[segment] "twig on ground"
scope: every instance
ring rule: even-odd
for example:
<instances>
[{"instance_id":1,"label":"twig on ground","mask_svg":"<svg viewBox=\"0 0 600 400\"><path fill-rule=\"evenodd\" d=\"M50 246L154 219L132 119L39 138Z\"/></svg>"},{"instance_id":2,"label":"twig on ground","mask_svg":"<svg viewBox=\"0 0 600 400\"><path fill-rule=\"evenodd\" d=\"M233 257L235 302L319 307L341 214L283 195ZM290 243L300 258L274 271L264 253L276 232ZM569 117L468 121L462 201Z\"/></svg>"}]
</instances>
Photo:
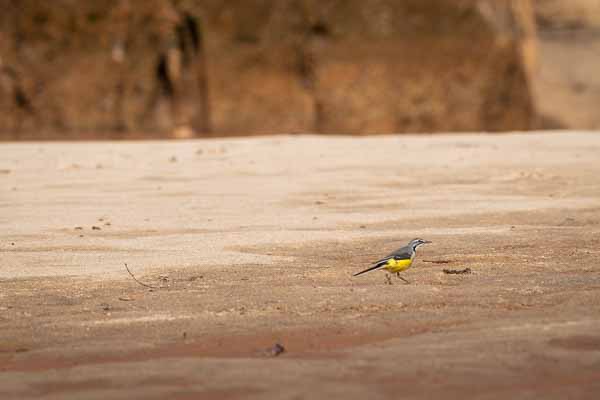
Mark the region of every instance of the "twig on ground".
<instances>
[{"instance_id":1,"label":"twig on ground","mask_svg":"<svg viewBox=\"0 0 600 400\"><path fill-rule=\"evenodd\" d=\"M124 265L126 269L129 274L133 279L135 282L145 287L153 289L159 289L159 287L154 286L146 284L138 280L133 274L130 270L127 265L127 263L124 263Z\"/></svg>"},{"instance_id":2,"label":"twig on ground","mask_svg":"<svg viewBox=\"0 0 600 400\"><path fill-rule=\"evenodd\" d=\"M452 260L424 260L422 261L428 263L441 264L447 264L452 262Z\"/></svg>"},{"instance_id":3,"label":"twig on ground","mask_svg":"<svg viewBox=\"0 0 600 400\"><path fill-rule=\"evenodd\" d=\"M472 272L472 270L470 268L466 268L461 270L455 270L445 269L442 271L446 274L471 274Z\"/></svg>"}]
</instances>

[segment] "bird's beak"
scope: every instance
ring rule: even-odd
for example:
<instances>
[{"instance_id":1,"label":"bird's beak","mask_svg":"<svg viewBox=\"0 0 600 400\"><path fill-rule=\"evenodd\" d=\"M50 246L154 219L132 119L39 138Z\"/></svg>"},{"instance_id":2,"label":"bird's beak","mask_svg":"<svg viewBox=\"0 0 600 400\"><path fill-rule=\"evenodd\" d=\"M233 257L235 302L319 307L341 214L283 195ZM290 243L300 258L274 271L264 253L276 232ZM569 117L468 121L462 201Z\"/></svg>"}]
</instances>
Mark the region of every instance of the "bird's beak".
<instances>
[{"instance_id":1,"label":"bird's beak","mask_svg":"<svg viewBox=\"0 0 600 400\"><path fill-rule=\"evenodd\" d=\"M424 241L423 244L429 244L433 242L430 241Z\"/></svg>"}]
</instances>

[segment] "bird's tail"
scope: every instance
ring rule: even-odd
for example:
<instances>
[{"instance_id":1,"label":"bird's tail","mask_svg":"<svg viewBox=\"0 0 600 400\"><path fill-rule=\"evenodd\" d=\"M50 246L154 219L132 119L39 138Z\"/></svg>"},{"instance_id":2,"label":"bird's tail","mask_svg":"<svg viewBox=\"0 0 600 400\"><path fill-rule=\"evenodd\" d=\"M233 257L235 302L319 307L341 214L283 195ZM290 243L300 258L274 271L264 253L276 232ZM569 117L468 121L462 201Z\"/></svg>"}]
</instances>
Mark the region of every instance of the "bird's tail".
<instances>
[{"instance_id":1,"label":"bird's tail","mask_svg":"<svg viewBox=\"0 0 600 400\"><path fill-rule=\"evenodd\" d=\"M387 260L380 262L364 270L354 274L353 276L358 276L367 272L380 268L386 264Z\"/></svg>"}]
</instances>

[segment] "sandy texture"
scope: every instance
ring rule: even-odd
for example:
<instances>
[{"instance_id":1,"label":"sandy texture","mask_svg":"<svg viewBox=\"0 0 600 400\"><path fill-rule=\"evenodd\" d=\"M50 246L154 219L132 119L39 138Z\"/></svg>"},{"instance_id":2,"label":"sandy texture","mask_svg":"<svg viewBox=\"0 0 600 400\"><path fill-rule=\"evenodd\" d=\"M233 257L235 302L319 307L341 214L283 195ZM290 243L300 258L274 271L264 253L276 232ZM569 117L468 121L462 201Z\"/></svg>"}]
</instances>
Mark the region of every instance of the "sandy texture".
<instances>
[{"instance_id":1,"label":"sandy texture","mask_svg":"<svg viewBox=\"0 0 600 400\"><path fill-rule=\"evenodd\" d=\"M599 398L600 380L600 134L567 132L541 134L410 136L339 138L307 136L167 142L0 144L0 397L4 399L251 398L431 398ZM411 284L386 284L382 271L354 278L350 275L417 235L435 243L423 247L415 267L404 274ZM152 290L137 284L125 271L124 262L144 283L161 288ZM445 274L442 269L471 269L471 274ZM286 352L273 358L275 342L284 345Z\"/></svg>"}]
</instances>

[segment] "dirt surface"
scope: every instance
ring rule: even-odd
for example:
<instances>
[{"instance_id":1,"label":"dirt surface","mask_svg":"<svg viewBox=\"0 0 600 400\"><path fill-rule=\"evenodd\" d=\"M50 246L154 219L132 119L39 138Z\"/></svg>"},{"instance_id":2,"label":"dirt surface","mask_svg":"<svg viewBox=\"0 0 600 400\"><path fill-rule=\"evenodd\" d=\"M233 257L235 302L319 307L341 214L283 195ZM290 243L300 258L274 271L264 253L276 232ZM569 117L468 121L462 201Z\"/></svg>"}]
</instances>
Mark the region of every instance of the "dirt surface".
<instances>
[{"instance_id":1,"label":"dirt surface","mask_svg":"<svg viewBox=\"0 0 600 400\"><path fill-rule=\"evenodd\" d=\"M565 132L543 134L407 136L365 138L293 137L137 143L3 143L0 150L0 399L256 398L290 399L313 398L499 398L530 399L599 398L600 388L600 134ZM414 237L422 237L434 242L421 248L415 267L403 274L409 285L395 278L389 286L382 271L354 278L350 275ZM128 275L124 262L141 282L157 288L142 287ZM448 274L442 271L468 269L472 273ZM276 357L278 343L286 350Z\"/></svg>"}]
</instances>

